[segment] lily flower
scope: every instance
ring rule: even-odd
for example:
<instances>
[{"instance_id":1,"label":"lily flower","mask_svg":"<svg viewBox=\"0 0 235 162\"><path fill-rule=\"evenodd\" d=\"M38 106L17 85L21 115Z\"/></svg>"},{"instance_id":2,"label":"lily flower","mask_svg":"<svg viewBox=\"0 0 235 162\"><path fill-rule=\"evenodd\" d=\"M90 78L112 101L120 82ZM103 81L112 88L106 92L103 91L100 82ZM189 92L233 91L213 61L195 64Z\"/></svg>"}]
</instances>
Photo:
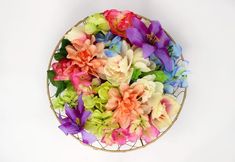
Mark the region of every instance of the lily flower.
<instances>
[{"instance_id":1,"label":"lily flower","mask_svg":"<svg viewBox=\"0 0 235 162\"><path fill-rule=\"evenodd\" d=\"M84 128L86 122L91 113L91 112L85 110L81 96L79 96L78 103L78 105L74 108L68 107L70 106L66 104L65 107L65 113L67 117L63 118L60 114L59 119L61 124L59 127L66 135L70 134L74 135L75 134L81 133L82 137L82 141L87 144L90 144L96 141L96 137L93 135L87 132Z\"/></svg>"},{"instance_id":2,"label":"lily flower","mask_svg":"<svg viewBox=\"0 0 235 162\"><path fill-rule=\"evenodd\" d=\"M151 21L151 23L148 28L142 21L137 18L134 17L132 20L133 27L128 28L126 32L127 37L131 43L143 49L144 57L146 58L150 56L150 55L154 53L161 61L167 71L172 71L173 67L173 61L170 56L167 49L170 39L167 35L164 30L161 26L159 22L160 21Z\"/></svg>"}]
</instances>

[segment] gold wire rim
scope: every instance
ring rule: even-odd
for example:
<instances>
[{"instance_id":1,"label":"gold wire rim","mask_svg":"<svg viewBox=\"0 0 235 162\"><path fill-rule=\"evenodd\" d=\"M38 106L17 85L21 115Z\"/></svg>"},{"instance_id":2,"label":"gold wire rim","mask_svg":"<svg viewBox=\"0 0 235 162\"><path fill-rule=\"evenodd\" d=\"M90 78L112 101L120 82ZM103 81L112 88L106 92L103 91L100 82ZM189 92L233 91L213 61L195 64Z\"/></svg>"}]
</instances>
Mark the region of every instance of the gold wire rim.
<instances>
[{"instance_id":1,"label":"gold wire rim","mask_svg":"<svg viewBox=\"0 0 235 162\"><path fill-rule=\"evenodd\" d=\"M124 150L112 150L104 149L102 146L101 148L97 147L87 144L83 143L80 139L73 135L69 135L71 136L78 140L81 144L92 148L95 150L100 150L108 152L126 152L133 151L139 149L144 148L149 145L155 142L156 141L166 133L167 133L169 129L173 126L182 110L187 94L187 88L184 88L184 91L181 91L184 93L180 108L177 114L172 122L160 135L150 142L145 144L146 145L139 146L137 147ZM47 70L49 70L51 69L51 65L53 58L54 54L58 48L61 43L62 40L67 33L74 27L79 25L84 22L88 17L88 16L78 22L67 31L65 33L61 38L54 49L50 58L49 63ZM49 83L50 85L48 78L48 74L46 78L47 93L50 105L50 107L59 122L59 119L57 115L55 110L54 110L50 94ZM144 19L148 21L150 21L151 20L143 16L139 15L137 15ZM173 42L175 42L173 38L171 37L167 31L165 31L166 33L170 38ZM182 53L181 58L183 61L184 59L183 54ZM98 142L100 141L98 140L97 140Z\"/></svg>"}]
</instances>

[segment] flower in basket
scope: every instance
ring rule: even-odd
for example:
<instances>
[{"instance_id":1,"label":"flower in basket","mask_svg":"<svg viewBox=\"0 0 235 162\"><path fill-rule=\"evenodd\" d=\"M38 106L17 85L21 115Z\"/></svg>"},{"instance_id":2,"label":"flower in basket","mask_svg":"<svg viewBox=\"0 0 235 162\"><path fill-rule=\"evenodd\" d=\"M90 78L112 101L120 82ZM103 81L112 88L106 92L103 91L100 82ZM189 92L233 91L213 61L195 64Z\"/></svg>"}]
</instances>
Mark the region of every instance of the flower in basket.
<instances>
[{"instance_id":1,"label":"flower in basket","mask_svg":"<svg viewBox=\"0 0 235 162\"><path fill-rule=\"evenodd\" d=\"M83 142L94 147L98 147L104 149L115 146L116 150L134 149L140 147L155 140L173 124L179 113L183 102L178 96L185 93L187 85L187 76L189 72L186 66L189 63L183 59L181 46L172 40L158 21L146 19L130 11L120 11L113 9L89 16L65 34L54 54L48 72L48 85L54 88L49 87L49 91L56 91L50 97L53 110L60 122L59 128L67 135L71 134Z\"/></svg>"}]
</instances>

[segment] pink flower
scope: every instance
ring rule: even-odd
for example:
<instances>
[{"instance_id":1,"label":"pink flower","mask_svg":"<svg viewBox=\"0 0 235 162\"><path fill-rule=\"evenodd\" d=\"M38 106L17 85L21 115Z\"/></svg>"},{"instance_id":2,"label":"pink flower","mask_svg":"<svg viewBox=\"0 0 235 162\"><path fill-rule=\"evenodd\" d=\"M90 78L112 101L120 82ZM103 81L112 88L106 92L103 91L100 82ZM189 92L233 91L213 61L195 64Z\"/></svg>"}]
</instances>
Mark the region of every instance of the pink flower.
<instances>
[{"instance_id":1,"label":"pink flower","mask_svg":"<svg viewBox=\"0 0 235 162\"><path fill-rule=\"evenodd\" d=\"M139 118L132 122L129 128L129 133L130 133L129 137L129 141L135 142L136 140L141 139L148 143L157 137L160 133L158 129L151 125L148 115L141 115Z\"/></svg>"},{"instance_id":2,"label":"pink flower","mask_svg":"<svg viewBox=\"0 0 235 162\"><path fill-rule=\"evenodd\" d=\"M119 11L115 9L110 9L112 10L106 10L104 13L104 15L106 19L109 23L111 30L114 34L121 36L126 38L126 30L130 27L132 26L132 21L133 17L138 17L133 12L129 11Z\"/></svg>"},{"instance_id":3,"label":"pink flower","mask_svg":"<svg viewBox=\"0 0 235 162\"><path fill-rule=\"evenodd\" d=\"M116 129L112 132L112 136L113 142L119 145L124 145L128 139L129 135L130 135L127 129L119 128L117 129Z\"/></svg>"},{"instance_id":4,"label":"pink flower","mask_svg":"<svg viewBox=\"0 0 235 162\"><path fill-rule=\"evenodd\" d=\"M143 130L143 135L142 133L141 139L142 139L147 143L151 142L153 140L157 137L159 136L160 132L158 129L153 126L151 126Z\"/></svg>"},{"instance_id":5,"label":"pink flower","mask_svg":"<svg viewBox=\"0 0 235 162\"><path fill-rule=\"evenodd\" d=\"M85 72L76 72L78 73L73 73L71 76L71 81L78 94L82 93L83 91L83 93L88 94L92 93L92 91L90 87L89 87L91 84L92 77L87 73Z\"/></svg>"},{"instance_id":6,"label":"pink flower","mask_svg":"<svg viewBox=\"0 0 235 162\"><path fill-rule=\"evenodd\" d=\"M58 62L52 64L52 67L56 74L55 78L53 79L56 80L69 80L72 73L79 71L80 68L76 65L74 65L72 61L67 59L63 59Z\"/></svg>"}]
</instances>

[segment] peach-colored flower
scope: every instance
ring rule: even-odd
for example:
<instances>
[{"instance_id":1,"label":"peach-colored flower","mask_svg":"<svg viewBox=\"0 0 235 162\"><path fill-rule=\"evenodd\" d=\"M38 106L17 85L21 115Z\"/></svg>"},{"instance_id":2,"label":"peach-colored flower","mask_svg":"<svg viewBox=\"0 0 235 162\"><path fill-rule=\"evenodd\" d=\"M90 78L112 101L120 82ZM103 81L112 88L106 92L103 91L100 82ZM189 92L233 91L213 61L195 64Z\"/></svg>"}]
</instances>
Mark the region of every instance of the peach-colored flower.
<instances>
[{"instance_id":1,"label":"peach-colored flower","mask_svg":"<svg viewBox=\"0 0 235 162\"><path fill-rule=\"evenodd\" d=\"M96 57L100 55L103 53L104 45L103 43L98 43L94 44L95 40L95 38L93 35L90 40L88 37L86 40L82 39L76 39L72 41L72 45L65 46L68 53L67 58L73 60L74 64L78 65L81 69L81 71L84 71L94 76L98 77L100 76L98 75L103 73L103 68L107 60L99 58Z\"/></svg>"},{"instance_id":2,"label":"peach-colored flower","mask_svg":"<svg viewBox=\"0 0 235 162\"><path fill-rule=\"evenodd\" d=\"M113 116L115 121L120 124L120 127L125 129L126 128L130 125L131 121L135 120L137 116L144 113L144 111L141 106L141 102L138 99L140 98L144 91L144 87L141 84L131 87L127 84L121 84L119 89L115 88L111 88L109 91L109 99L107 104L106 105L106 109L114 111L114 112Z\"/></svg>"},{"instance_id":3,"label":"peach-colored flower","mask_svg":"<svg viewBox=\"0 0 235 162\"><path fill-rule=\"evenodd\" d=\"M126 37L126 30L130 27L132 26L132 18L138 16L133 13L134 12L128 11L119 11L115 9L110 9L112 10L106 10L104 13L104 15L106 19L109 23L111 30L114 34L124 37Z\"/></svg>"}]
</instances>

